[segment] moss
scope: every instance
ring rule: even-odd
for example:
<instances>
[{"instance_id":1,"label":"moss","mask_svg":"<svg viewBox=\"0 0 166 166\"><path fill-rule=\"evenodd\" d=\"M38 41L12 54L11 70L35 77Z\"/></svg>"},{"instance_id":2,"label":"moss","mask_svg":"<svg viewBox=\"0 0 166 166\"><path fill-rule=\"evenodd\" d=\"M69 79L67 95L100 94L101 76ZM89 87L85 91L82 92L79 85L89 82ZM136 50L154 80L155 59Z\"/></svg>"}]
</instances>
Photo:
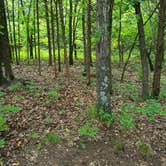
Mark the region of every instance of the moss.
<instances>
[{"instance_id":1,"label":"moss","mask_svg":"<svg viewBox=\"0 0 166 166\"><path fill-rule=\"evenodd\" d=\"M120 142L116 142L115 144L114 142L114 149L116 153L121 152L119 151L124 151L124 144Z\"/></svg>"},{"instance_id":2,"label":"moss","mask_svg":"<svg viewBox=\"0 0 166 166\"><path fill-rule=\"evenodd\" d=\"M154 152L150 144L144 143L140 143L137 145L137 149L140 155L141 154L143 157L148 158L154 156Z\"/></svg>"}]
</instances>

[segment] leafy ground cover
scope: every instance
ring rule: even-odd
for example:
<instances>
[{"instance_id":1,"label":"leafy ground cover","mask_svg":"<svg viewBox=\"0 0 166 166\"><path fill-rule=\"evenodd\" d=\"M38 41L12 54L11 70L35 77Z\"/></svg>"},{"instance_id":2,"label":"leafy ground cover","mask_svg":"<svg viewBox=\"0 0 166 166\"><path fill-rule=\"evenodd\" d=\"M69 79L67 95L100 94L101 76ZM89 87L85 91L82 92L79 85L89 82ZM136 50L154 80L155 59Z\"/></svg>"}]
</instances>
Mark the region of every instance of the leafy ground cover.
<instances>
[{"instance_id":1,"label":"leafy ground cover","mask_svg":"<svg viewBox=\"0 0 166 166\"><path fill-rule=\"evenodd\" d=\"M166 131L166 121L165 117L166 111L166 99L165 92L166 86L165 77L162 78L162 90L160 98L157 100L152 99L142 100L139 95L141 82L139 81L137 68L134 68L134 65L128 68L124 82L120 84L120 78L121 70L115 63L113 67L113 85L114 93L111 99L113 112L112 116L101 111L98 112L95 105L96 96L95 87L95 78L93 78L91 86L87 86L85 77L82 76L82 67L77 64L70 69L69 79L65 77L63 73L60 73L57 78L54 78L53 68L46 65L42 68L42 76L38 76L36 67L23 65L19 66L14 66L14 72L17 79L13 84L1 87L0 92L0 165L38 166L67 165L65 166L82 165L100 165L104 166L108 165L137 166L143 165L147 166L152 165L166 165Z\"/></svg>"}]
</instances>

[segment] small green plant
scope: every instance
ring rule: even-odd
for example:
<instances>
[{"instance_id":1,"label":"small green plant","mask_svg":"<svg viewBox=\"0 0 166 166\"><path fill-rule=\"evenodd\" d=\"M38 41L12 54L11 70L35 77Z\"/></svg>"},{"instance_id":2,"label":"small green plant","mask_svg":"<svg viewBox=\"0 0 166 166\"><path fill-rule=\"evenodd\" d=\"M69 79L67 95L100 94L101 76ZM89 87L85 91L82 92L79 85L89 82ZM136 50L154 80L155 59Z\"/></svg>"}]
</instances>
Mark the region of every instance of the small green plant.
<instances>
[{"instance_id":1,"label":"small green plant","mask_svg":"<svg viewBox=\"0 0 166 166\"><path fill-rule=\"evenodd\" d=\"M133 115L133 111L135 107L131 105L125 104L124 104L121 106L120 113L118 116L120 121L120 124L123 130L124 129L135 128L135 124L133 119L134 113Z\"/></svg>"},{"instance_id":2,"label":"small green plant","mask_svg":"<svg viewBox=\"0 0 166 166\"><path fill-rule=\"evenodd\" d=\"M55 90L51 90L48 92L48 96L56 99L60 96L58 94Z\"/></svg>"},{"instance_id":3,"label":"small green plant","mask_svg":"<svg viewBox=\"0 0 166 166\"><path fill-rule=\"evenodd\" d=\"M0 114L0 132L3 131L9 130L8 129L8 125L7 125L5 116L1 113Z\"/></svg>"},{"instance_id":4,"label":"small green plant","mask_svg":"<svg viewBox=\"0 0 166 166\"><path fill-rule=\"evenodd\" d=\"M0 97L3 97L4 96L4 92L0 91Z\"/></svg>"},{"instance_id":5,"label":"small green plant","mask_svg":"<svg viewBox=\"0 0 166 166\"><path fill-rule=\"evenodd\" d=\"M30 131L28 134L28 138L31 139L35 139L39 137L38 133L34 131Z\"/></svg>"},{"instance_id":6,"label":"small green plant","mask_svg":"<svg viewBox=\"0 0 166 166\"><path fill-rule=\"evenodd\" d=\"M155 115L158 114L159 114L163 111L161 111L163 107L162 107L160 103L159 103L154 99L151 99L147 100L145 104L147 105L144 107L138 107L136 108L136 112L138 112L142 114L146 114L148 116L149 120L153 120L155 119Z\"/></svg>"},{"instance_id":7,"label":"small green plant","mask_svg":"<svg viewBox=\"0 0 166 166\"><path fill-rule=\"evenodd\" d=\"M4 147L6 142L2 139L0 139L0 148L3 148Z\"/></svg>"},{"instance_id":8,"label":"small green plant","mask_svg":"<svg viewBox=\"0 0 166 166\"><path fill-rule=\"evenodd\" d=\"M53 122L54 120L54 119L50 117L47 117L43 120L45 124L48 124Z\"/></svg>"},{"instance_id":9,"label":"small green plant","mask_svg":"<svg viewBox=\"0 0 166 166\"><path fill-rule=\"evenodd\" d=\"M114 149L116 153L121 152L119 151L124 151L124 144L120 142L115 142L114 145Z\"/></svg>"},{"instance_id":10,"label":"small green plant","mask_svg":"<svg viewBox=\"0 0 166 166\"><path fill-rule=\"evenodd\" d=\"M56 144L60 143L61 139L61 137L57 134L59 133L53 132L49 132L51 133L47 133L42 139L42 146L43 144L46 145L51 143L52 144Z\"/></svg>"},{"instance_id":11,"label":"small green plant","mask_svg":"<svg viewBox=\"0 0 166 166\"><path fill-rule=\"evenodd\" d=\"M11 113L19 112L21 109L21 107L12 105L7 105L3 107L4 111L4 112Z\"/></svg>"},{"instance_id":12,"label":"small green plant","mask_svg":"<svg viewBox=\"0 0 166 166\"><path fill-rule=\"evenodd\" d=\"M148 158L153 156L154 154L154 152L150 144L144 143L140 143L137 145L137 149L138 151L143 157Z\"/></svg>"},{"instance_id":13,"label":"small green plant","mask_svg":"<svg viewBox=\"0 0 166 166\"><path fill-rule=\"evenodd\" d=\"M22 84L19 82L16 83L11 85L8 87L9 92L10 91L14 91L22 89Z\"/></svg>"},{"instance_id":14,"label":"small green plant","mask_svg":"<svg viewBox=\"0 0 166 166\"><path fill-rule=\"evenodd\" d=\"M98 135L99 129L97 127L93 127L89 124L87 123L85 124L78 129L78 132L80 136L84 136L95 137Z\"/></svg>"},{"instance_id":15,"label":"small green plant","mask_svg":"<svg viewBox=\"0 0 166 166\"><path fill-rule=\"evenodd\" d=\"M90 106L87 110L87 116L89 120L93 120L98 119L103 122L110 125L111 124L113 123L114 119L113 113L112 115L110 112L106 112L101 109L98 108L97 105L94 105Z\"/></svg>"},{"instance_id":16,"label":"small green plant","mask_svg":"<svg viewBox=\"0 0 166 166\"><path fill-rule=\"evenodd\" d=\"M25 98L22 96L17 95L12 98L16 101L23 100Z\"/></svg>"},{"instance_id":17,"label":"small green plant","mask_svg":"<svg viewBox=\"0 0 166 166\"><path fill-rule=\"evenodd\" d=\"M57 113L60 115L65 115L65 110L61 110Z\"/></svg>"}]
</instances>

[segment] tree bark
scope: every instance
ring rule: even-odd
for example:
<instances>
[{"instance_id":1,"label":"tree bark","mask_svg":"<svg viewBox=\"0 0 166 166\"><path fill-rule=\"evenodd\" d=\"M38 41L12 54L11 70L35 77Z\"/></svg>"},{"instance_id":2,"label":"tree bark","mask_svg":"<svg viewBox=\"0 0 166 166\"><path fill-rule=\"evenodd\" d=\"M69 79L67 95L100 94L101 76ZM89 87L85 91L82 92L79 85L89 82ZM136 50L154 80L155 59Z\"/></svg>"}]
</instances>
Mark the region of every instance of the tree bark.
<instances>
[{"instance_id":1,"label":"tree bark","mask_svg":"<svg viewBox=\"0 0 166 166\"><path fill-rule=\"evenodd\" d=\"M14 77L11 66L11 59L9 41L8 36L7 25L6 14L5 9L4 0L1 0L0 3L0 20L1 26L4 28L1 28L1 33L3 34L0 34L0 84L2 84L4 80L8 79L13 81ZM3 72L2 66L4 65L4 71L6 72Z\"/></svg>"},{"instance_id":2,"label":"tree bark","mask_svg":"<svg viewBox=\"0 0 166 166\"><path fill-rule=\"evenodd\" d=\"M99 107L105 111L111 111L110 98L110 92L111 88L110 84L111 80L111 66L110 55L111 51L110 47L111 39L111 28L110 28L112 20L111 16L113 3L113 0L97 0L97 31L98 35L96 52L97 58L96 64L97 80L97 103Z\"/></svg>"},{"instance_id":3,"label":"tree bark","mask_svg":"<svg viewBox=\"0 0 166 166\"><path fill-rule=\"evenodd\" d=\"M136 2L134 5L135 11L137 18L138 33L139 39L139 44L141 57L142 73L142 96L145 98L149 97L149 68L148 63L147 52L145 40L145 37L143 25L143 21L141 9L141 6L139 2Z\"/></svg>"},{"instance_id":4,"label":"tree bark","mask_svg":"<svg viewBox=\"0 0 166 166\"><path fill-rule=\"evenodd\" d=\"M52 65L52 58L51 43L51 39L50 24L50 20L49 13L48 9L49 11L48 5L48 1L46 0L44 0L45 6L45 16L46 20L47 32L48 43L49 55L49 65Z\"/></svg>"},{"instance_id":5,"label":"tree bark","mask_svg":"<svg viewBox=\"0 0 166 166\"><path fill-rule=\"evenodd\" d=\"M86 71L87 81L87 85L90 85L90 73L91 57L91 0L88 0L87 9L88 7L87 16L87 37L86 35L87 39L87 47L86 52L87 50L86 55Z\"/></svg>"},{"instance_id":6,"label":"tree bark","mask_svg":"<svg viewBox=\"0 0 166 166\"><path fill-rule=\"evenodd\" d=\"M160 0L159 16L158 27L157 43L156 50L155 65L153 81L152 90L152 96L154 97L158 97L160 93L160 81L161 77L162 63L164 59L164 32L165 28L166 12L166 1L164 0Z\"/></svg>"}]
</instances>

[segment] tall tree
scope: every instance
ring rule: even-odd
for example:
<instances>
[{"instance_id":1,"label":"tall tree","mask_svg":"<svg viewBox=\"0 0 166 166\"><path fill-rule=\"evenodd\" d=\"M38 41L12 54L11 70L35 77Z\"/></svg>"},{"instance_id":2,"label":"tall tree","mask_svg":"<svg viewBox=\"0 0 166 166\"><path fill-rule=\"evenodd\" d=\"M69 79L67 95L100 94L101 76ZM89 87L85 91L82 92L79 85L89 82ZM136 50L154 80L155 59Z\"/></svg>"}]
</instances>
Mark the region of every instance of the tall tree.
<instances>
[{"instance_id":1,"label":"tall tree","mask_svg":"<svg viewBox=\"0 0 166 166\"><path fill-rule=\"evenodd\" d=\"M8 80L13 80L14 78L14 77L11 66L11 59L9 41L8 36L7 25L6 14L5 9L4 0L1 0L0 3L0 28L1 26L0 30L1 34L0 32L0 84L2 84L5 80L10 79ZM6 72L3 72L3 70L2 66L4 66L4 71Z\"/></svg>"},{"instance_id":2,"label":"tall tree","mask_svg":"<svg viewBox=\"0 0 166 166\"><path fill-rule=\"evenodd\" d=\"M88 9L87 14L87 37L86 35L87 39L87 43L86 56L86 69L87 83L89 86L90 82L90 67L91 63L90 65L91 61L91 6L92 8L91 4L91 0L88 0L87 9Z\"/></svg>"},{"instance_id":3,"label":"tall tree","mask_svg":"<svg viewBox=\"0 0 166 166\"><path fill-rule=\"evenodd\" d=\"M72 0L70 0L69 4L70 2L69 7L70 5L69 19L69 64L72 65L73 65L73 35L72 30L73 32L73 25L72 27L73 23L72 25L73 21L72 17L73 18L72 16L73 10L73 5Z\"/></svg>"},{"instance_id":4,"label":"tall tree","mask_svg":"<svg viewBox=\"0 0 166 166\"><path fill-rule=\"evenodd\" d=\"M141 5L139 1L135 1L137 2L134 2L135 14L136 14L137 22L138 32L139 40L139 44L141 57L142 73L142 96L144 97L148 97L149 95L149 73L148 58L146 46L144 30L143 24L143 20L141 8Z\"/></svg>"},{"instance_id":5,"label":"tall tree","mask_svg":"<svg viewBox=\"0 0 166 166\"><path fill-rule=\"evenodd\" d=\"M66 74L68 74L69 67L68 64L67 49L66 34L65 26L64 19L64 15L63 11L62 0L56 0L58 1L59 9L60 21L61 23L62 37L64 48L64 62L66 70Z\"/></svg>"},{"instance_id":6,"label":"tall tree","mask_svg":"<svg viewBox=\"0 0 166 166\"><path fill-rule=\"evenodd\" d=\"M110 57L110 52L111 32L111 28L110 28L112 20L111 16L113 3L113 0L97 0L97 32L98 36L97 41L97 46L96 50L97 58L96 64L97 80L97 100L98 106L104 110L105 111L111 111L110 100L110 91L111 73L111 69L110 62L111 64Z\"/></svg>"},{"instance_id":7,"label":"tall tree","mask_svg":"<svg viewBox=\"0 0 166 166\"><path fill-rule=\"evenodd\" d=\"M48 2L47 0L44 0L45 8L45 16L46 20L47 32L48 43L49 57L49 65L52 65L52 58L51 43L51 39L50 24L50 20L49 13L48 9L49 11Z\"/></svg>"},{"instance_id":8,"label":"tall tree","mask_svg":"<svg viewBox=\"0 0 166 166\"><path fill-rule=\"evenodd\" d=\"M160 0L159 16L158 27L157 44L156 49L155 66L153 82L152 92L152 96L154 97L158 97L160 93L160 82L161 74L162 64L164 57L164 35L166 19L166 1L164 0Z\"/></svg>"}]
</instances>

